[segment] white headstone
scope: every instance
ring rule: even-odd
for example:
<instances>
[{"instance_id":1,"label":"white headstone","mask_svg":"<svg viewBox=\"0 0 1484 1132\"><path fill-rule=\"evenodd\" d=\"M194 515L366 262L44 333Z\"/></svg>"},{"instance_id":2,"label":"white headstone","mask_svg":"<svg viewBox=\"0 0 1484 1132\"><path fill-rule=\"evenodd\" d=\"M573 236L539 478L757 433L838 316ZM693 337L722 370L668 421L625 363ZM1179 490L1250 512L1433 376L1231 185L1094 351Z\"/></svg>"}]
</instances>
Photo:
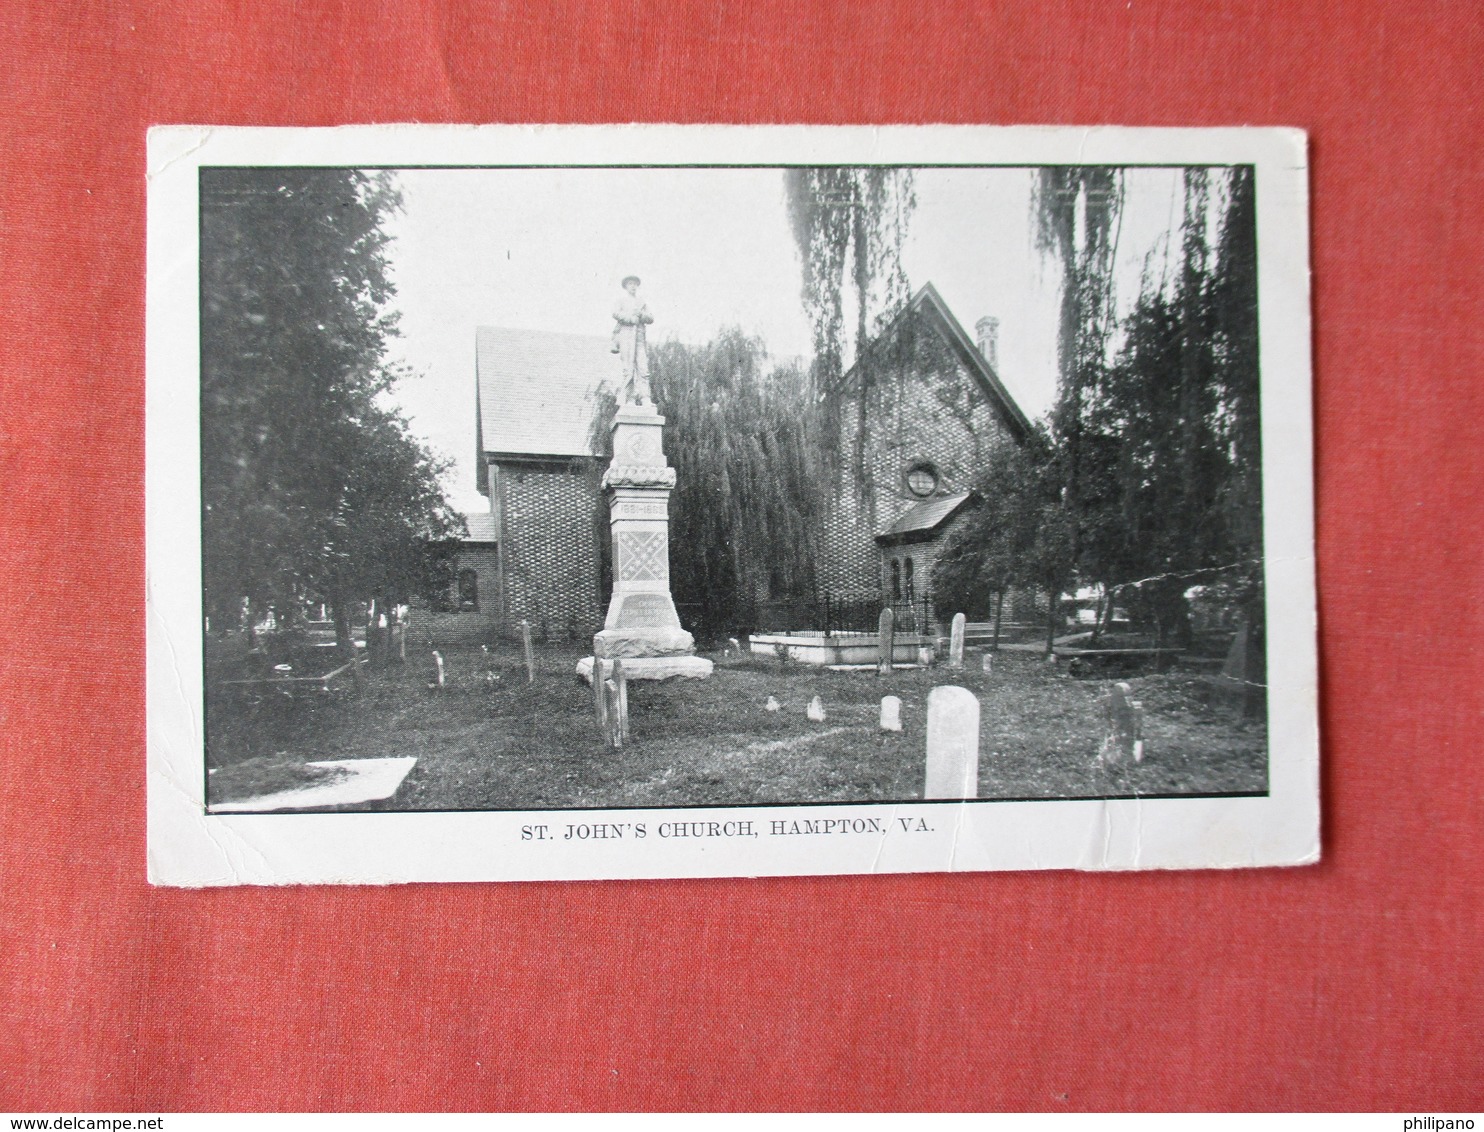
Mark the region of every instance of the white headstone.
<instances>
[{"instance_id":1,"label":"white headstone","mask_svg":"<svg viewBox=\"0 0 1484 1132\"><path fill-rule=\"evenodd\" d=\"M960 612L955 614L952 620L948 663L951 668L960 669L964 667L964 652L966 617L964 613Z\"/></svg>"},{"instance_id":2,"label":"white headstone","mask_svg":"<svg viewBox=\"0 0 1484 1132\"><path fill-rule=\"evenodd\" d=\"M954 686L939 686L929 693L927 709L927 748L924 799L956 799L977 797L980 706L976 697L965 688Z\"/></svg>"},{"instance_id":3,"label":"white headstone","mask_svg":"<svg viewBox=\"0 0 1484 1132\"><path fill-rule=\"evenodd\" d=\"M808 719L814 722L824 722L826 718L825 710L820 697L816 695L809 704L806 712Z\"/></svg>"},{"instance_id":4,"label":"white headstone","mask_svg":"<svg viewBox=\"0 0 1484 1132\"><path fill-rule=\"evenodd\" d=\"M773 696L769 696L764 706L766 711L771 712L778 712L781 706L778 700Z\"/></svg>"},{"instance_id":5,"label":"white headstone","mask_svg":"<svg viewBox=\"0 0 1484 1132\"><path fill-rule=\"evenodd\" d=\"M883 698L881 702L880 719L880 728L883 731L898 732L902 731L901 714L901 701L899 697L890 695Z\"/></svg>"},{"instance_id":6,"label":"white headstone","mask_svg":"<svg viewBox=\"0 0 1484 1132\"><path fill-rule=\"evenodd\" d=\"M919 647L918 652L918 666L926 668L932 666L934 658L934 651L932 646L924 645Z\"/></svg>"},{"instance_id":7,"label":"white headstone","mask_svg":"<svg viewBox=\"0 0 1484 1132\"><path fill-rule=\"evenodd\" d=\"M987 652L982 657L981 663L983 673L987 675L992 675L993 671L993 654Z\"/></svg>"}]
</instances>

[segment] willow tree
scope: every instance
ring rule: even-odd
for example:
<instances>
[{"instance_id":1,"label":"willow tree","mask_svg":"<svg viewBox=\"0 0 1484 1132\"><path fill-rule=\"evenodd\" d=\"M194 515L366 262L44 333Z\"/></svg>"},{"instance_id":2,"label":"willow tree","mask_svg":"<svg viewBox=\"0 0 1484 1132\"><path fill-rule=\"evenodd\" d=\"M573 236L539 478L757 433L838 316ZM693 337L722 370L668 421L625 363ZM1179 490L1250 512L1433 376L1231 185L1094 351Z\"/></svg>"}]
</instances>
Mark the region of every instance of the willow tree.
<instances>
[{"instance_id":1,"label":"willow tree","mask_svg":"<svg viewBox=\"0 0 1484 1132\"><path fill-rule=\"evenodd\" d=\"M798 365L771 367L763 341L730 328L699 348L670 341L651 349L651 383L655 399L666 417L665 448L678 480L671 498L671 589L688 627L705 640L753 629L759 600L812 596L826 478L817 442L817 417L808 376ZM610 394L598 400L593 425L594 450L607 454L614 403Z\"/></svg>"},{"instance_id":2,"label":"willow tree","mask_svg":"<svg viewBox=\"0 0 1484 1132\"><path fill-rule=\"evenodd\" d=\"M811 372L814 395L822 409L825 448L833 460L842 449L846 421L853 426L854 477L862 499L870 498L869 469L864 458L869 400L876 376L871 352L863 348L909 300L908 281L900 259L909 221L916 204L912 171L903 167L797 167L785 171L785 192L790 220L802 264L802 301L811 324L815 357ZM846 358L854 356L850 382L846 382ZM847 311L854 314L854 326L847 326Z\"/></svg>"},{"instance_id":3,"label":"willow tree","mask_svg":"<svg viewBox=\"0 0 1484 1132\"><path fill-rule=\"evenodd\" d=\"M1075 500L1079 467L1079 442L1099 378L1105 366L1108 344L1115 325L1114 270L1124 195L1123 171L1113 168L1088 166L1039 168L1033 185L1032 204L1034 241L1037 252L1060 269L1061 277L1057 348L1058 398L1053 415L1054 430L1069 449L1068 488Z\"/></svg>"},{"instance_id":4,"label":"willow tree","mask_svg":"<svg viewBox=\"0 0 1484 1132\"><path fill-rule=\"evenodd\" d=\"M1098 389L1105 374L1109 344L1115 329L1114 274L1124 197L1124 179L1121 169L1098 166L1051 166L1038 169L1032 187L1032 226L1035 247L1045 261L1055 264L1061 275L1057 348L1058 394L1051 416L1052 439L1058 449L1056 465L1062 477L1060 496L1047 524L1059 534L1042 549L1045 555L1065 554L1067 560L1054 569L1048 561L1041 573L1050 586L1060 577L1070 578L1083 552L1081 514L1084 506L1098 499L1099 455L1088 442L1089 415L1099 405ZM1060 592L1049 592L1048 626L1054 623Z\"/></svg>"}]
</instances>

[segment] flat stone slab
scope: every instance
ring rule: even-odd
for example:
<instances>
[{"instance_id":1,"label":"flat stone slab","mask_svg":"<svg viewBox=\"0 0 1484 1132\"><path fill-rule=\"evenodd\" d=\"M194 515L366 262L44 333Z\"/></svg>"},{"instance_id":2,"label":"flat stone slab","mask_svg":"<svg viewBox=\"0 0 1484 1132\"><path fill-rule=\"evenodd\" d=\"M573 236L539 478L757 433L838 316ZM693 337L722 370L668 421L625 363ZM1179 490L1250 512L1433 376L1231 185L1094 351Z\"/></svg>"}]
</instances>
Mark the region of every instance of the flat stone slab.
<instances>
[{"instance_id":1,"label":"flat stone slab","mask_svg":"<svg viewBox=\"0 0 1484 1132\"><path fill-rule=\"evenodd\" d=\"M275 810L315 808L360 803L384 799L394 794L417 761L415 756L385 758L317 761L306 764L315 767L344 769L348 774L332 782L279 792L244 800L211 804L208 808L209 813L262 812Z\"/></svg>"},{"instance_id":2,"label":"flat stone slab","mask_svg":"<svg viewBox=\"0 0 1484 1132\"><path fill-rule=\"evenodd\" d=\"M625 678L629 681L642 680L661 681L674 678L703 679L712 675L713 661L692 655L688 656L642 657L621 657ZM577 675L588 684L592 683L593 657L585 657L578 662L576 668Z\"/></svg>"}]
</instances>

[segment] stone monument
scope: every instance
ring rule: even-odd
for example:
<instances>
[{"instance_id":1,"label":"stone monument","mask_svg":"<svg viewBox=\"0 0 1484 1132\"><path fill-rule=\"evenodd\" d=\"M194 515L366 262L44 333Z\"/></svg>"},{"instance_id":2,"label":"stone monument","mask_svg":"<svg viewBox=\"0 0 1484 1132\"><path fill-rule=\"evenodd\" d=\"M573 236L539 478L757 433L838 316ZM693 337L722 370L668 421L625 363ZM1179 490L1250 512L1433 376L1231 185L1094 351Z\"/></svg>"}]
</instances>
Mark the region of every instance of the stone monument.
<instances>
[{"instance_id":1,"label":"stone monument","mask_svg":"<svg viewBox=\"0 0 1484 1132\"><path fill-rule=\"evenodd\" d=\"M682 628L669 588L668 501L677 476L663 452L663 418L650 397L645 326L654 320L637 294L640 280L632 275L624 280L625 297L616 308L613 348L620 357L622 376L619 405L611 428L613 457L601 483L610 509L613 590L603 629L594 636L594 656L578 662L578 674L590 682L595 658L606 660L622 658L626 680L661 680L674 677L705 678L712 673L712 662L694 655L693 636Z\"/></svg>"}]
</instances>

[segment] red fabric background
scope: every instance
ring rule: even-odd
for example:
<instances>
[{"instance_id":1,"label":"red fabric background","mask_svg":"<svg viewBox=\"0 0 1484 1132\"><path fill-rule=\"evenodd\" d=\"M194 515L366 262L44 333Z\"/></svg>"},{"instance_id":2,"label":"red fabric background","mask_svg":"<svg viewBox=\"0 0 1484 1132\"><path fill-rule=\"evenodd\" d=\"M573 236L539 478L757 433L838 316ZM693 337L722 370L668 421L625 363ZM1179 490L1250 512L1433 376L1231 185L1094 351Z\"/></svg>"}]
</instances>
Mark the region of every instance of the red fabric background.
<instances>
[{"instance_id":1,"label":"red fabric background","mask_svg":"<svg viewBox=\"0 0 1484 1132\"><path fill-rule=\"evenodd\" d=\"M4 385L0 688L0 1108L25 1110L691 1108L1396 1108L1423 1111L1484 1107L1481 977L1480 548L1482 193L1481 20L1471 3L1248 3L752 4L160 3L37 3L5 4L0 210L0 382ZM150 123L322 124L398 121L938 122L1298 125L1312 131L1326 861L1290 871L1112 876L1049 874L158 892L144 884L143 505L144 137Z\"/></svg>"}]
</instances>

